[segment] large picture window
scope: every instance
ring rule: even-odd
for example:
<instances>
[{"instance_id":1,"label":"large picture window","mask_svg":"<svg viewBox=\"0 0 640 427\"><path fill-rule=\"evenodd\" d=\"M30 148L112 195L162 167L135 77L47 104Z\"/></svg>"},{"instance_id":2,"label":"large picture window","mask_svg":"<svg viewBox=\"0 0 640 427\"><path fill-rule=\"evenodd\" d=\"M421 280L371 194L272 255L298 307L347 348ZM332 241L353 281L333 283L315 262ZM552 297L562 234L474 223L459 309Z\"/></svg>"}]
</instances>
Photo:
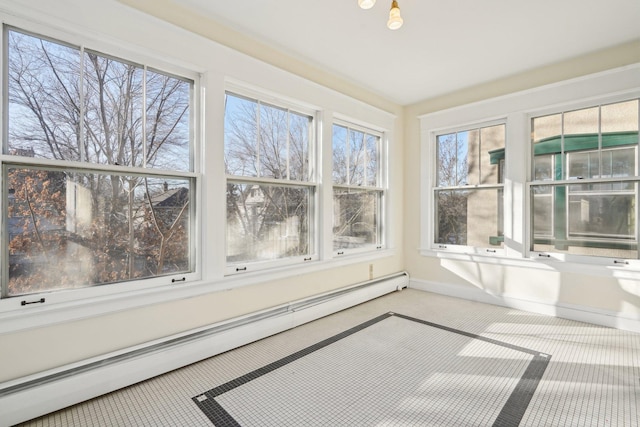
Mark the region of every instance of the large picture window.
<instances>
[{"instance_id":1,"label":"large picture window","mask_svg":"<svg viewBox=\"0 0 640 427\"><path fill-rule=\"evenodd\" d=\"M501 124L441 134L436 136L436 185L434 189L435 210L434 241L438 248L445 248L449 245L456 245L486 248L500 248L504 245L503 223L503 193L505 150L505 126Z\"/></svg>"},{"instance_id":2,"label":"large picture window","mask_svg":"<svg viewBox=\"0 0 640 427\"><path fill-rule=\"evenodd\" d=\"M380 249L383 245L382 219L384 192L382 136L371 130L362 129L346 124L334 124L333 129L333 249L339 256L354 250Z\"/></svg>"},{"instance_id":3,"label":"large picture window","mask_svg":"<svg viewBox=\"0 0 640 427\"><path fill-rule=\"evenodd\" d=\"M193 272L195 268L192 250L194 213L191 201L195 190L192 132L193 81L79 46L74 46L5 26L4 46L6 62L4 78L7 87L2 162L3 225L3 261L2 298L58 289L76 288Z\"/></svg>"},{"instance_id":4,"label":"large picture window","mask_svg":"<svg viewBox=\"0 0 640 427\"><path fill-rule=\"evenodd\" d=\"M226 258L230 272L245 271L255 267L257 262L284 260L291 262L308 261L315 257L315 233L314 229L316 188L314 161L315 142L313 113L300 111L284 106L278 106L228 92L225 99L225 165L227 177L227 191Z\"/></svg>"},{"instance_id":5,"label":"large picture window","mask_svg":"<svg viewBox=\"0 0 640 427\"><path fill-rule=\"evenodd\" d=\"M551 252L621 258L638 258L637 225L639 100L636 99L532 118L533 181L531 186L532 214L532 250L539 252Z\"/></svg>"}]
</instances>

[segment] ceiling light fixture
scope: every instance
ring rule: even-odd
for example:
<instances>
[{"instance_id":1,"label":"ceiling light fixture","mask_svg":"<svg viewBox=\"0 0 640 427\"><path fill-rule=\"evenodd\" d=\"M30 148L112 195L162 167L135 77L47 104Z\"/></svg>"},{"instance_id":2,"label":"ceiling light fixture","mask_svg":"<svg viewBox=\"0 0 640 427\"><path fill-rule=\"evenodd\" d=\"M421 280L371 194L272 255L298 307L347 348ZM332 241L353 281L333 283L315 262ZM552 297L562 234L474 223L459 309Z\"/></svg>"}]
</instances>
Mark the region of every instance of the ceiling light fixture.
<instances>
[{"instance_id":1,"label":"ceiling light fixture","mask_svg":"<svg viewBox=\"0 0 640 427\"><path fill-rule=\"evenodd\" d=\"M375 4L376 0L358 0L358 4L360 8L364 9L368 9L372 8Z\"/></svg>"},{"instance_id":2,"label":"ceiling light fixture","mask_svg":"<svg viewBox=\"0 0 640 427\"><path fill-rule=\"evenodd\" d=\"M403 24L403 20L400 14L400 11L397 0L393 0L391 6L389 13L389 18L387 23L387 27L392 30L396 30L400 28ZM359 7L366 10L372 8L375 4L377 0L358 0Z\"/></svg>"},{"instance_id":3,"label":"ceiling light fixture","mask_svg":"<svg viewBox=\"0 0 640 427\"><path fill-rule=\"evenodd\" d=\"M393 0L389 14L389 19L387 23L387 27L392 30L399 29L403 24L403 20L400 14L400 10L398 4L396 0Z\"/></svg>"}]
</instances>

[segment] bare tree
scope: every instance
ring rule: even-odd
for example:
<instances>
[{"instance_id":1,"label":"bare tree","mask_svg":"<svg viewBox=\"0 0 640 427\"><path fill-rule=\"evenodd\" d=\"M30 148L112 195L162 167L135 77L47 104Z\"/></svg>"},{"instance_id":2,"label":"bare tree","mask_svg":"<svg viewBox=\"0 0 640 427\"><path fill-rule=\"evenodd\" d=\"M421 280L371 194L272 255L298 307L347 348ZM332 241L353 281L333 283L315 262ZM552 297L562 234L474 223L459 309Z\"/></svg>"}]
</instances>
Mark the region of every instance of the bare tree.
<instances>
[{"instance_id":1,"label":"bare tree","mask_svg":"<svg viewBox=\"0 0 640 427\"><path fill-rule=\"evenodd\" d=\"M14 31L9 31L8 43L9 153L18 155L79 162L96 165L115 165L180 170L189 169L189 130L190 82L148 69L141 66ZM57 215L66 217L64 231L56 230L60 245L56 259L60 262L69 262L68 242L72 242L85 248L93 268L90 278L53 277L57 282L86 280L90 283L103 283L162 274L166 259L183 258L189 247L185 223L189 198L172 197L172 201L178 204L162 214L174 217L167 229L161 229L157 219L158 199L170 192L163 183L164 179L154 178L151 188L142 175L76 171L59 169L56 173L65 177L60 181L59 192L66 195L66 204L75 203L78 210L59 209ZM23 197L17 191L14 197L40 201L40 206L48 206L47 195L36 182L29 188L25 188ZM9 248L21 246L22 255L38 251L37 246L25 247L29 232L38 232L33 226L22 235L14 235ZM15 173L43 179L38 170L16 169ZM188 193L188 179L172 181ZM154 256L150 255L154 246L162 248ZM177 271L188 268L182 260ZM144 232L154 226L156 233ZM33 280L39 280L36 273L32 273ZM168 244L166 239L172 239L175 245ZM32 214L38 210L33 203ZM161 200L167 204L168 196ZM47 263L40 263L44 269Z\"/></svg>"},{"instance_id":2,"label":"bare tree","mask_svg":"<svg viewBox=\"0 0 640 427\"><path fill-rule=\"evenodd\" d=\"M436 243L456 244L466 245L467 211L467 192L463 190L440 190L436 192L437 231L436 236ZM462 142L458 141L457 134L449 134L438 137L437 150L437 186L442 187L457 187L467 184L468 176L468 168L466 147L461 147Z\"/></svg>"},{"instance_id":3,"label":"bare tree","mask_svg":"<svg viewBox=\"0 0 640 427\"><path fill-rule=\"evenodd\" d=\"M309 180L309 117L284 109L229 95L227 99L227 111L225 121L225 165L227 174L239 177L258 177L278 181L267 183L248 183L241 180L229 182L227 188L227 221L233 245L240 246L238 255L232 255L230 259L256 259L260 257L260 248L266 245L270 248L271 256L279 257L306 254L309 249L308 231L309 223L309 189L303 185L293 185L292 181L305 182ZM280 237L288 239L284 246L274 248L275 242L267 243L275 230L279 230Z\"/></svg>"}]
</instances>

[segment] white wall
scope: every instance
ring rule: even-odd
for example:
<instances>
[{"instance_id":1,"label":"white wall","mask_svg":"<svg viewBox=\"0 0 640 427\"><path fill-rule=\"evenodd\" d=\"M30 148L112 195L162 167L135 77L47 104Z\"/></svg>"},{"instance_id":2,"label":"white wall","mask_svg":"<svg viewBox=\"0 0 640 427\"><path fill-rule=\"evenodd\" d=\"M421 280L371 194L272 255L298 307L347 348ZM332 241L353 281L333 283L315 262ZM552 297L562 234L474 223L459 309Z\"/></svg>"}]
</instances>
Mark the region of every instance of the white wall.
<instances>
[{"instance_id":1,"label":"white wall","mask_svg":"<svg viewBox=\"0 0 640 427\"><path fill-rule=\"evenodd\" d=\"M201 72L205 86L204 146L205 154L202 166L204 194L223 194L222 150L223 96L225 81L247 83L258 89L305 102L322 109L326 118L335 113L388 129L392 137L390 148L390 249L374 258L325 260L303 268L286 269L228 279L222 276L224 258L218 251L225 232L214 220L221 218L222 198L208 197L202 209L211 220L203 222L201 243L203 252L201 280L173 288L98 297L90 295L81 304L51 295L52 305L0 311L0 386L72 364L262 309L367 280L371 263L376 278L407 268L416 283L464 297L506 302L510 298L550 307L557 315L565 306L620 319L637 317L640 291L637 274L622 272L609 276L576 271L559 271L552 268L533 268L525 262L497 263L471 257L445 259L420 255L420 163L423 157L418 119L420 115L592 73L640 62L640 42L632 43L492 83L468 89L404 108L226 29L187 12L170 0L0 0L0 16L12 25L55 29L54 33L78 35L96 48L115 54L132 52L178 68ZM151 12L179 26L193 28L194 34L130 8L126 4Z\"/></svg>"},{"instance_id":2,"label":"white wall","mask_svg":"<svg viewBox=\"0 0 640 427\"><path fill-rule=\"evenodd\" d=\"M612 260L591 260L585 264L573 262L542 262L528 256L526 232L526 187L529 152L528 113L543 108L565 106L579 101L589 105L590 100L611 97L638 97L640 92L640 43L636 42L517 76L419 103L405 108L405 267L411 276L413 287L475 300L510 306L627 329L640 331L640 266L635 261L624 267L613 265ZM431 250L429 174L433 164L433 152L429 136L433 130L480 123L500 118L507 120L507 174L505 188L507 225L505 232L505 253L494 256L475 254L449 254ZM583 75L589 69L593 74Z\"/></svg>"}]
</instances>

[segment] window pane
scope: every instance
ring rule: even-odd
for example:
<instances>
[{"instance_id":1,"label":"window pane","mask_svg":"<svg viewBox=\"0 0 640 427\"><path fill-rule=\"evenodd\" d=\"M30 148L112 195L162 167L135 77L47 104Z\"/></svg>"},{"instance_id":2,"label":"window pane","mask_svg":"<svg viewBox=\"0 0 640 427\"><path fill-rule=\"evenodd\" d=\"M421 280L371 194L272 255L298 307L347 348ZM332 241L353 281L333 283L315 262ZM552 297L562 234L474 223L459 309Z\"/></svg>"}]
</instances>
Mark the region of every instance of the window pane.
<instances>
[{"instance_id":1,"label":"window pane","mask_svg":"<svg viewBox=\"0 0 640 427\"><path fill-rule=\"evenodd\" d=\"M532 219L534 230L533 250L537 251L624 258L637 258L636 226L635 221L636 199L635 185L631 183L609 183L605 184L579 184L551 186L532 186Z\"/></svg>"},{"instance_id":2,"label":"window pane","mask_svg":"<svg viewBox=\"0 0 640 427\"><path fill-rule=\"evenodd\" d=\"M566 135L589 134L597 134L599 131L599 107L593 107L564 113L563 133Z\"/></svg>"},{"instance_id":3,"label":"window pane","mask_svg":"<svg viewBox=\"0 0 640 427\"><path fill-rule=\"evenodd\" d=\"M550 186L534 186L532 189L532 209L533 213L532 222L533 231L535 237L544 236L553 236L553 206L553 198L552 193L554 189Z\"/></svg>"},{"instance_id":4,"label":"window pane","mask_svg":"<svg viewBox=\"0 0 640 427\"><path fill-rule=\"evenodd\" d=\"M350 129L349 134L349 184L354 185L365 185L365 149L366 151L365 142L365 133Z\"/></svg>"},{"instance_id":5,"label":"window pane","mask_svg":"<svg viewBox=\"0 0 640 427\"><path fill-rule=\"evenodd\" d=\"M259 155L260 171L259 176L277 179L288 179L288 142L287 138L288 132L288 112L283 109L261 104L259 110L260 136Z\"/></svg>"},{"instance_id":6,"label":"window pane","mask_svg":"<svg viewBox=\"0 0 640 427\"><path fill-rule=\"evenodd\" d=\"M313 191L307 187L285 187L272 185L229 183L227 187L227 262L234 262L271 260L311 254L310 229L312 222L310 216L310 207Z\"/></svg>"},{"instance_id":7,"label":"window pane","mask_svg":"<svg viewBox=\"0 0 640 427\"><path fill-rule=\"evenodd\" d=\"M626 177L635 175L636 152L636 148L624 148L622 149L607 150L602 153L603 161L603 177Z\"/></svg>"},{"instance_id":8,"label":"window pane","mask_svg":"<svg viewBox=\"0 0 640 427\"><path fill-rule=\"evenodd\" d=\"M189 179L147 178L138 176L9 167L5 169L9 189L8 224L9 281L8 296L65 288L76 288L191 271L189 198L193 185Z\"/></svg>"},{"instance_id":9,"label":"window pane","mask_svg":"<svg viewBox=\"0 0 640 427\"><path fill-rule=\"evenodd\" d=\"M482 166L480 163L480 129L472 130L458 133L458 176L463 178L459 185L478 185L483 164Z\"/></svg>"},{"instance_id":10,"label":"window pane","mask_svg":"<svg viewBox=\"0 0 640 427\"><path fill-rule=\"evenodd\" d=\"M179 171L191 171L190 126L190 105L192 88L191 82L150 70L146 71L146 166L156 168Z\"/></svg>"},{"instance_id":11,"label":"window pane","mask_svg":"<svg viewBox=\"0 0 640 427\"><path fill-rule=\"evenodd\" d=\"M80 130L81 126L80 109L80 54L78 49L66 46L14 31L7 31L8 41L8 153L22 156L75 161L81 160Z\"/></svg>"},{"instance_id":12,"label":"window pane","mask_svg":"<svg viewBox=\"0 0 640 427\"><path fill-rule=\"evenodd\" d=\"M633 193L629 194L613 192L601 193L597 191L590 191L589 186L573 186L569 198L569 237L602 237L614 239L635 239L634 205L635 197Z\"/></svg>"},{"instance_id":13,"label":"window pane","mask_svg":"<svg viewBox=\"0 0 640 427\"><path fill-rule=\"evenodd\" d=\"M85 128L82 160L93 163L134 166L143 166L144 150L142 138L143 90L143 71L141 67L131 64L125 63L91 52L85 52L83 89L85 114L84 123Z\"/></svg>"},{"instance_id":14,"label":"window pane","mask_svg":"<svg viewBox=\"0 0 640 427\"><path fill-rule=\"evenodd\" d=\"M365 184L368 186L380 186L379 178L380 172L380 137L367 134L366 137L366 180Z\"/></svg>"},{"instance_id":15,"label":"window pane","mask_svg":"<svg viewBox=\"0 0 640 427\"><path fill-rule=\"evenodd\" d=\"M228 94L226 95L224 141L225 155L225 169L227 174L239 176L249 176L253 177L257 176L258 160L258 150L257 152L258 140L257 132L258 126L258 118L257 103L253 101Z\"/></svg>"},{"instance_id":16,"label":"window pane","mask_svg":"<svg viewBox=\"0 0 640 427\"><path fill-rule=\"evenodd\" d=\"M227 175L270 178L275 179L303 181L313 181L311 163L313 137L313 117L283 108L277 107L231 94L226 94L225 125L225 166Z\"/></svg>"},{"instance_id":17,"label":"window pane","mask_svg":"<svg viewBox=\"0 0 640 427\"><path fill-rule=\"evenodd\" d=\"M334 125L333 128L332 142L333 156L333 182L336 184L348 184L348 176L347 167L348 161L347 138L347 128L339 125Z\"/></svg>"},{"instance_id":18,"label":"window pane","mask_svg":"<svg viewBox=\"0 0 640 427\"><path fill-rule=\"evenodd\" d=\"M476 189L468 190L436 191L436 232L435 243L482 247L503 245L503 228L501 210L503 202L503 189Z\"/></svg>"},{"instance_id":19,"label":"window pane","mask_svg":"<svg viewBox=\"0 0 640 427\"><path fill-rule=\"evenodd\" d=\"M554 159L553 155L540 155L534 157L534 180L554 180Z\"/></svg>"},{"instance_id":20,"label":"window pane","mask_svg":"<svg viewBox=\"0 0 640 427\"><path fill-rule=\"evenodd\" d=\"M599 171L599 163L598 152L581 152L577 153L568 153L568 179L575 178L581 179L592 178L597 178L600 176Z\"/></svg>"},{"instance_id":21,"label":"window pane","mask_svg":"<svg viewBox=\"0 0 640 427\"><path fill-rule=\"evenodd\" d=\"M353 189L334 189L333 202L334 209L333 242L333 249L358 248L380 244L380 233L379 224L382 192Z\"/></svg>"},{"instance_id":22,"label":"window pane","mask_svg":"<svg viewBox=\"0 0 640 427\"><path fill-rule=\"evenodd\" d=\"M562 114L556 114L552 115L540 117L532 119L532 132L534 163L533 168L535 180L550 180L563 178L563 172L562 165L556 165L556 159L555 155L562 153Z\"/></svg>"},{"instance_id":23,"label":"window pane","mask_svg":"<svg viewBox=\"0 0 640 427\"><path fill-rule=\"evenodd\" d=\"M638 119L639 99L629 101L601 106L601 133L622 132L635 132L637 134L639 128Z\"/></svg>"},{"instance_id":24,"label":"window pane","mask_svg":"<svg viewBox=\"0 0 640 427\"><path fill-rule=\"evenodd\" d=\"M441 135L437 137L437 184L439 187L454 186L461 185L461 181L458 180L458 164L457 134L453 133L454 134Z\"/></svg>"},{"instance_id":25,"label":"window pane","mask_svg":"<svg viewBox=\"0 0 640 427\"><path fill-rule=\"evenodd\" d=\"M312 130L312 118L308 116L298 114L290 112L290 127L289 131L290 139L290 143L289 147L290 153L290 179L300 181L312 181L310 165L310 138Z\"/></svg>"},{"instance_id":26,"label":"window pane","mask_svg":"<svg viewBox=\"0 0 640 427\"><path fill-rule=\"evenodd\" d=\"M505 125L498 125L480 129L480 165L481 171L480 180L480 184L493 184L502 183L504 178L500 171L500 161L504 160L505 150Z\"/></svg>"},{"instance_id":27,"label":"window pane","mask_svg":"<svg viewBox=\"0 0 640 427\"><path fill-rule=\"evenodd\" d=\"M532 140L537 143L550 138L559 137L562 133L562 114L555 114L547 116L537 117L532 120Z\"/></svg>"},{"instance_id":28,"label":"window pane","mask_svg":"<svg viewBox=\"0 0 640 427\"><path fill-rule=\"evenodd\" d=\"M333 183L357 186L366 186L381 187L381 136L339 125L334 125L332 138L333 154Z\"/></svg>"}]
</instances>

